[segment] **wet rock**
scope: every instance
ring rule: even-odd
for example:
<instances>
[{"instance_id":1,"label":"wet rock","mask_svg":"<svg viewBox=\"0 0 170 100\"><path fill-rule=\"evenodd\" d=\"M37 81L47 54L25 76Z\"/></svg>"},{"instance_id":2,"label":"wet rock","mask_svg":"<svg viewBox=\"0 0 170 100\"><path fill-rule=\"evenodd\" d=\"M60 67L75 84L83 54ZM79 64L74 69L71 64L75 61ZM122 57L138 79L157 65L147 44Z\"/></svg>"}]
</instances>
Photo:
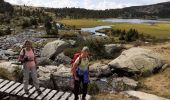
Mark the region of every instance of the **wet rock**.
<instances>
[{"instance_id":1,"label":"wet rock","mask_svg":"<svg viewBox=\"0 0 170 100\"><path fill-rule=\"evenodd\" d=\"M114 69L116 70L117 69L131 73L135 73L144 75L145 76L151 75L153 73L157 70L159 70L162 66L163 64L161 59L163 58L158 54L152 51L152 50L140 48L132 48L123 52L122 53L121 55L114 60L109 63L109 66Z\"/></svg>"}]
</instances>

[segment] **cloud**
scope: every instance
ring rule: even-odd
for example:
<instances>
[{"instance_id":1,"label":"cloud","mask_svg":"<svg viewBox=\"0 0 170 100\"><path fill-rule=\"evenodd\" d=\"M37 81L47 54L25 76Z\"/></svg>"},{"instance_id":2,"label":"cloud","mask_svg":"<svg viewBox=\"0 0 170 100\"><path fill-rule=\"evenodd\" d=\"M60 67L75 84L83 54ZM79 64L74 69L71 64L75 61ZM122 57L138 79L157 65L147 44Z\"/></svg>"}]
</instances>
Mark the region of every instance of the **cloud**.
<instances>
[{"instance_id":1,"label":"cloud","mask_svg":"<svg viewBox=\"0 0 170 100\"><path fill-rule=\"evenodd\" d=\"M81 8L92 9L103 9L101 10L108 9L120 8L132 6L146 5L158 3L163 2L170 1L170 0L4 0L13 4L22 5L26 4L27 5L35 6L52 7L56 8L71 7Z\"/></svg>"}]
</instances>

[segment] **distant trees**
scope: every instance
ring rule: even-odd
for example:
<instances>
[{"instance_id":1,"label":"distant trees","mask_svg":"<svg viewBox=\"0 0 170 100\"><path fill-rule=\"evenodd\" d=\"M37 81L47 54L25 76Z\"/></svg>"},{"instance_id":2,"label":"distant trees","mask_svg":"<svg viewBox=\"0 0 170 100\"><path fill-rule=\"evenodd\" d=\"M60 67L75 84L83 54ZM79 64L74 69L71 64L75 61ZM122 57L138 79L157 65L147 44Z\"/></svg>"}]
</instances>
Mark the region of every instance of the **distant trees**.
<instances>
[{"instance_id":1,"label":"distant trees","mask_svg":"<svg viewBox=\"0 0 170 100\"><path fill-rule=\"evenodd\" d=\"M5 0L0 0L0 13L4 13L11 14L13 13L14 9L12 5L9 3L3 1Z\"/></svg>"},{"instance_id":2,"label":"distant trees","mask_svg":"<svg viewBox=\"0 0 170 100\"><path fill-rule=\"evenodd\" d=\"M134 41L138 39L139 39L140 35L141 36L139 32L135 29L130 29L127 31L119 29L112 29L108 32L107 30L106 33L107 34L108 34L112 36L119 37L119 40L123 40L129 42Z\"/></svg>"}]
</instances>

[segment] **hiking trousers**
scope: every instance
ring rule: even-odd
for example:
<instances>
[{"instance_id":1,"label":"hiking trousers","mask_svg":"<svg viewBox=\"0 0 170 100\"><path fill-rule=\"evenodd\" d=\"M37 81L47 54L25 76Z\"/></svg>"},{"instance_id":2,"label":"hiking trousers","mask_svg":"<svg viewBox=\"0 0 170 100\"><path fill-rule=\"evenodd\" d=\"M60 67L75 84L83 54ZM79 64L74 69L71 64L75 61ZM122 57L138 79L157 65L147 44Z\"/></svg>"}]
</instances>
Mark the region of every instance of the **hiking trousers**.
<instances>
[{"instance_id":1,"label":"hiking trousers","mask_svg":"<svg viewBox=\"0 0 170 100\"><path fill-rule=\"evenodd\" d=\"M74 92L73 90L75 97L75 99L73 100L78 100L79 99L78 96L80 93L82 91L82 95L83 93L82 98L85 98L87 93L88 83L84 83L84 79L83 76L79 76L79 80L74 80ZM80 84L81 86L81 82L83 87L82 88L79 87L81 87ZM83 89L81 90L79 89Z\"/></svg>"},{"instance_id":2,"label":"hiking trousers","mask_svg":"<svg viewBox=\"0 0 170 100\"><path fill-rule=\"evenodd\" d=\"M29 68L24 65L23 68L24 66L23 71L23 77L24 75L23 80L24 86L24 90L28 90L29 80L30 74L31 72L31 77L33 81L33 85L34 85L36 89L39 89L39 81L37 77L37 74L36 67Z\"/></svg>"}]
</instances>

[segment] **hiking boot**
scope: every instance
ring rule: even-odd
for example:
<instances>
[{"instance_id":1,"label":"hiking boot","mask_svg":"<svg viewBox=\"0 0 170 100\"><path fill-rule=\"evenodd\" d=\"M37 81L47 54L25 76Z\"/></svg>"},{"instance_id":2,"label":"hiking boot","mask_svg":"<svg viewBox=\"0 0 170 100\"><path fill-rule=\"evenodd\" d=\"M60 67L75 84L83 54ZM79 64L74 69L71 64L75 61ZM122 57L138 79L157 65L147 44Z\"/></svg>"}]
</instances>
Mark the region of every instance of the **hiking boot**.
<instances>
[{"instance_id":1,"label":"hiking boot","mask_svg":"<svg viewBox=\"0 0 170 100\"><path fill-rule=\"evenodd\" d=\"M39 89L35 90L39 93L37 94L41 94L43 92Z\"/></svg>"},{"instance_id":2,"label":"hiking boot","mask_svg":"<svg viewBox=\"0 0 170 100\"><path fill-rule=\"evenodd\" d=\"M77 96L73 99L75 100L79 100L79 97Z\"/></svg>"},{"instance_id":3,"label":"hiking boot","mask_svg":"<svg viewBox=\"0 0 170 100\"><path fill-rule=\"evenodd\" d=\"M86 98L84 97L82 97L82 100L86 100Z\"/></svg>"},{"instance_id":4,"label":"hiking boot","mask_svg":"<svg viewBox=\"0 0 170 100\"><path fill-rule=\"evenodd\" d=\"M28 95L29 95L29 90L25 89L24 90L25 94Z\"/></svg>"}]
</instances>

